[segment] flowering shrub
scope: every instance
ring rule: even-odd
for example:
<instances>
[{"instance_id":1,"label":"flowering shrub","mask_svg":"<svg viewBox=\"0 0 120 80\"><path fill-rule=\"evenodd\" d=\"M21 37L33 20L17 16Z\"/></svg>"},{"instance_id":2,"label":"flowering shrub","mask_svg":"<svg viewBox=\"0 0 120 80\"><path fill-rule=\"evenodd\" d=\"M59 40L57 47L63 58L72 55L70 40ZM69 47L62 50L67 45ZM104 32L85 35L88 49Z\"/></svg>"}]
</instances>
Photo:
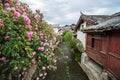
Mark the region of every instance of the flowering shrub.
<instances>
[{"instance_id":1,"label":"flowering shrub","mask_svg":"<svg viewBox=\"0 0 120 80\"><path fill-rule=\"evenodd\" d=\"M56 64L56 59L53 52L53 46L52 42L53 36L52 30L46 22L41 19L41 14L39 10L36 10L36 13L34 13L30 10L28 5L20 2L17 1L19 0L9 0L5 2L4 7L1 3L0 6L0 74L4 74L6 72L11 76L12 80L21 79L23 78L25 74L27 74L28 71L27 70L33 65L37 65L37 67L35 69L35 73L33 77L33 79L40 80L38 79L43 79L45 78L47 74L47 70L50 70L56 68L55 66Z\"/></svg>"}]
</instances>

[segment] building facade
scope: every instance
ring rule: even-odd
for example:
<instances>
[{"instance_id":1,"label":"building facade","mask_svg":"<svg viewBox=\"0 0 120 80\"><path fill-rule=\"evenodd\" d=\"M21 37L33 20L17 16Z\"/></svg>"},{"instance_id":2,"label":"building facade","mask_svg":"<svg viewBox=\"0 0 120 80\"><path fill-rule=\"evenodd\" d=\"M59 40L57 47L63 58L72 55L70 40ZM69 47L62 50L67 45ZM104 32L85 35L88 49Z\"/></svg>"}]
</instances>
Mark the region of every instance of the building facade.
<instances>
[{"instance_id":1,"label":"building facade","mask_svg":"<svg viewBox=\"0 0 120 80\"><path fill-rule=\"evenodd\" d=\"M77 26L76 29L77 29L85 33L86 33L86 42L85 46L86 48L86 52L82 54L82 59L81 66L83 69L87 74L90 80L119 80L120 78L120 41L120 17L119 13L116 13L116 14L109 16L103 15L105 16L97 15L81 15L81 16L78 22L79 22L80 25L79 29ZM86 27L82 26L85 25L86 25ZM80 35L82 34L77 33ZM81 41L81 38L80 39Z\"/></svg>"}]
</instances>

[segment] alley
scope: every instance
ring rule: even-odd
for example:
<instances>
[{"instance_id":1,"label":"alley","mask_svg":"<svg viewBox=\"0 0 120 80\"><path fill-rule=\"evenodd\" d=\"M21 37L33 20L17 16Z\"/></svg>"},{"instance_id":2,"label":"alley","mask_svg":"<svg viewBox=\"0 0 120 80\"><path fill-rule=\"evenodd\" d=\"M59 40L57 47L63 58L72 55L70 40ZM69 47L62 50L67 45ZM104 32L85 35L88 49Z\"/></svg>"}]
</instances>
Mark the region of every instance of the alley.
<instances>
[{"instance_id":1,"label":"alley","mask_svg":"<svg viewBox=\"0 0 120 80\"><path fill-rule=\"evenodd\" d=\"M55 52L58 60L57 63L57 70L55 71L49 72L47 77L46 80L88 80L88 78L81 68L80 67L75 60L74 61L70 53L70 52L66 46L66 45L62 43L62 44L59 45L60 49L61 47L61 52L57 50Z\"/></svg>"}]
</instances>

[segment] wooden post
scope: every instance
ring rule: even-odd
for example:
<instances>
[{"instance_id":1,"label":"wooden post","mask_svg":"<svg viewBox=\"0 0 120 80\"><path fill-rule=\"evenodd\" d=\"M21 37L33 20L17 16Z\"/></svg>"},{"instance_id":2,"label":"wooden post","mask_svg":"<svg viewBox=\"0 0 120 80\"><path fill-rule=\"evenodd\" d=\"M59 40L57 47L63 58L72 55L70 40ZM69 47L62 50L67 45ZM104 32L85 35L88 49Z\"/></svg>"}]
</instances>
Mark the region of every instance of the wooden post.
<instances>
[{"instance_id":1,"label":"wooden post","mask_svg":"<svg viewBox=\"0 0 120 80\"><path fill-rule=\"evenodd\" d=\"M110 47L109 45L110 43L110 34L111 33L107 32L107 38L106 36L107 40L106 46L107 44L106 53L106 59L105 68L107 71L108 66L109 54L108 54L110 50L109 51Z\"/></svg>"}]
</instances>

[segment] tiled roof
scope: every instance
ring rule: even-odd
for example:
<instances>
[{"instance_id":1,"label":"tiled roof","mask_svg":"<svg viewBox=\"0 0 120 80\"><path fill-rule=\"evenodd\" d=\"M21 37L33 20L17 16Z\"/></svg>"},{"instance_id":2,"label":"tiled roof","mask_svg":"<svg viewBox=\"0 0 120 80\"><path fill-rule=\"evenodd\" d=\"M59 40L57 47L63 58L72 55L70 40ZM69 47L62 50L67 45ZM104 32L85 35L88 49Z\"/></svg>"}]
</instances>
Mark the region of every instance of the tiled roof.
<instances>
[{"instance_id":1,"label":"tiled roof","mask_svg":"<svg viewBox=\"0 0 120 80\"><path fill-rule=\"evenodd\" d=\"M120 12L118 12L116 13L110 16L120 16Z\"/></svg>"},{"instance_id":2,"label":"tiled roof","mask_svg":"<svg viewBox=\"0 0 120 80\"><path fill-rule=\"evenodd\" d=\"M76 25L75 30L76 32L77 30L80 26L81 22L82 23L84 22L81 20L85 20L90 21L95 25L100 23L104 21L110 17L109 15L86 15L82 13L81 13L80 17Z\"/></svg>"},{"instance_id":3,"label":"tiled roof","mask_svg":"<svg viewBox=\"0 0 120 80\"><path fill-rule=\"evenodd\" d=\"M96 24L100 23L104 21L111 16L105 15L88 15L82 14L82 18L83 18L92 22L95 24Z\"/></svg>"},{"instance_id":4,"label":"tiled roof","mask_svg":"<svg viewBox=\"0 0 120 80\"><path fill-rule=\"evenodd\" d=\"M111 30L115 29L113 30L118 29L116 30L120 29L120 16L115 16L117 17L113 17L105 21L100 23L97 25L90 26L85 28L84 30L83 28L83 31L90 30L94 30L95 32L102 31L106 31Z\"/></svg>"},{"instance_id":5,"label":"tiled roof","mask_svg":"<svg viewBox=\"0 0 120 80\"><path fill-rule=\"evenodd\" d=\"M117 13L116 13L110 16L108 15L89 15L81 14L81 16L77 24L80 23L81 20L83 19L84 20L88 20L93 22L94 24L91 26L87 27L82 30L84 32L88 32L86 31L90 32L88 31L97 32L112 30L120 30L120 12L119 12ZM80 25L75 27L79 27L81 25L79 24Z\"/></svg>"}]
</instances>

